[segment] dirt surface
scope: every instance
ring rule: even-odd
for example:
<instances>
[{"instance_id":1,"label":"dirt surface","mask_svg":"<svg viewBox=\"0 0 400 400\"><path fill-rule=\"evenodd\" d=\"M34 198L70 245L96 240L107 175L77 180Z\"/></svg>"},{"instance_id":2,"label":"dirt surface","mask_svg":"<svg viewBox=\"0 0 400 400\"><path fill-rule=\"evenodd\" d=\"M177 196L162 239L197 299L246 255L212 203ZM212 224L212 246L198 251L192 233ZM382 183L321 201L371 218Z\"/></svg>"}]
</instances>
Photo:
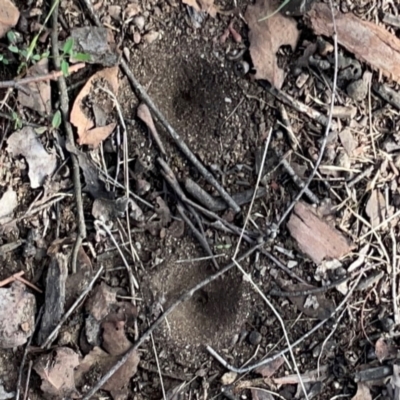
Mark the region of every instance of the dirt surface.
<instances>
[{"instance_id":1,"label":"dirt surface","mask_svg":"<svg viewBox=\"0 0 400 400\"><path fill-rule=\"evenodd\" d=\"M342 70L338 79L337 105L353 108L351 118L334 118L334 132L330 135L322 163L309 188L322 203L314 209L319 219L348 241L351 252L340 257L340 266L315 265L312 254L303 254L284 222L275 238L271 233L299 189L280 160L287 159L300 180L307 181L322 143L323 127L307 115L287 106L291 127L298 142L295 147L282 124L281 103L255 77L250 51L249 28L244 17L249 1L217 3L222 11L215 19L204 13L202 22L193 22L200 15L181 2L144 0L134 4L138 12L130 19L123 14L133 3L118 0L96 3L95 9L104 25L111 30L115 45L125 57L133 74L187 146L231 195L255 188L267 136L273 130L261 181L265 194L254 202L248 222L249 201L235 214L227 209L218 212L219 217L241 230L246 220L246 238L264 243L262 248L277 261L258 251L239 263L250 277L234 267L181 303L139 348L137 369L117 389L100 391L92 398L167 399L305 399L291 355L287 352L280 368L236 375L227 383L227 369L205 350L209 345L235 367L248 366L280 351L306 334L340 304L345 294L333 287L316 294L295 296L270 296L271 290L303 290L328 285L348 273L347 290L362 272L360 284L342 309L322 327L293 348L293 355L310 399L369 398L394 399L389 381L392 372L379 379L365 379L368 389L363 389L356 377L357 372L383 366L396 371L398 335L393 326L398 317L393 309L393 278L396 283L398 219L393 217L399 208L398 110L373 92L358 101L349 95L349 81ZM77 146L96 166L118 181L119 187L92 177L97 187L82 173L84 222L88 233L78 257L78 274L68 270L65 311L86 287L100 266L106 269L86 298L93 299L100 282L108 285L114 302L98 303L96 312L105 315L94 324L92 309L83 301L66 321L49 349L42 349L35 334L26 361L21 367L25 346L0 350L0 382L8 393L15 391L21 370L23 393L31 359L34 366L40 357L53 356L63 347L74 350L82 361L97 345L117 359L124 352L105 349L104 324L116 324L114 341L125 351L184 293L217 271L187 223L183 223L177 207L181 200L163 177L159 162L160 152L146 125L136 116L140 101L123 72L118 69L120 114L106 93L94 88L83 104L87 119L101 118L93 105L107 105L110 111L101 116L105 125L115 121L120 130L104 140L100 150ZM43 292L27 287L36 296L37 312L46 302L47 271L54 266L54 254L64 254L69 261L79 227L76 212L72 165L63 127L53 127L51 118L21 106L15 91L0 90L7 108L1 108L0 193L4 194L11 186L19 199L10 220L3 222L0 209L0 245L19 243L15 248L0 248L0 279L6 279L22 270L25 278ZM280 47L277 60L286 75L282 91L327 116L329 109L334 68L332 55L320 56L327 64L301 64L311 45L322 39L314 34L305 16L294 16L301 34L296 48ZM7 152L7 140L19 126L11 111L24 121L48 128L37 137L46 151L58 153L58 171L37 189L30 188L28 160ZM220 269L231 262L232 256L243 253L252 246L237 235L218 228L215 220L201 214L203 237L215 255ZM178 148L157 118L155 124L165 148L164 158L181 184L189 177L214 197L220 196ZM109 224L114 240L98 224L92 210L94 200L112 201L127 194L125 168L129 169L129 190L143 198L136 201L144 216L136 219L131 208L129 216L114 214ZM33 368L25 398L80 398L94 386L104 371L97 365L69 395L47 395L39 372ZM59 41L64 41L73 29L92 25L85 6L70 0L60 2ZM27 47L36 31L32 23L43 23L48 11L47 4L16 2L22 16L15 30L23 35L19 47ZM372 23L382 20L381 13L399 11L397 5L358 1L334 5ZM91 64L67 78L71 106L86 80L104 67ZM0 64L0 79L14 79L19 60L10 53L10 65ZM119 243L126 262L139 286L134 291L115 241ZM127 125L127 158L123 160L123 132L120 115ZM55 82L51 83L53 112L60 106ZM221 40L231 22L242 41L235 41L233 35ZM50 45L49 31L45 31L39 45L40 52ZM352 185L350 181L371 166L373 171ZM351 53L339 46L340 57L355 60ZM373 73L372 83L393 83ZM193 223L197 222L192 209L186 202L185 209ZM358 63L354 69L371 70L365 63ZM384 25L398 39L400 30ZM265 301L252 282L268 297ZM55 204L47 203L59 196L64 196ZM287 264L288 274L279 267ZM332 48L332 38L324 38ZM314 378L309 373L321 369ZM284 323L287 339L280 323Z\"/></svg>"}]
</instances>

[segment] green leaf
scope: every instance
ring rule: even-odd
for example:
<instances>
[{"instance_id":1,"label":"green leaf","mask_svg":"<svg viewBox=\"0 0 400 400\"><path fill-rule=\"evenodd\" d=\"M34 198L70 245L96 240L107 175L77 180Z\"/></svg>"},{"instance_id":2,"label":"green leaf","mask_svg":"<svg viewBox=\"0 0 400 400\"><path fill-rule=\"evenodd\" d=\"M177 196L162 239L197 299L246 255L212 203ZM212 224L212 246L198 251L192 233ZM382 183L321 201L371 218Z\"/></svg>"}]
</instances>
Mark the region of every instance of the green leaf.
<instances>
[{"instance_id":1,"label":"green leaf","mask_svg":"<svg viewBox=\"0 0 400 400\"><path fill-rule=\"evenodd\" d=\"M61 123L61 112L58 110L57 110L53 117L52 122L52 127L56 129L58 129L60 127Z\"/></svg>"},{"instance_id":2,"label":"green leaf","mask_svg":"<svg viewBox=\"0 0 400 400\"><path fill-rule=\"evenodd\" d=\"M39 54L34 54L36 55L33 55L32 59L36 61L39 61L41 58Z\"/></svg>"},{"instance_id":3,"label":"green leaf","mask_svg":"<svg viewBox=\"0 0 400 400\"><path fill-rule=\"evenodd\" d=\"M27 53L28 55L27 50L24 49L20 51L21 56L25 58L27 58Z\"/></svg>"},{"instance_id":4,"label":"green leaf","mask_svg":"<svg viewBox=\"0 0 400 400\"><path fill-rule=\"evenodd\" d=\"M74 43L74 39L72 38L68 38L64 44L63 48L63 52L66 54L72 54L72 51Z\"/></svg>"},{"instance_id":5,"label":"green leaf","mask_svg":"<svg viewBox=\"0 0 400 400\"><path fill-rule=\"evenodd\" d=\"M2 62L4 65L8 65L9 64L9 60L5 58L2 60Z\"/></svg>"},{"instance_id":6,"label":"green leaf","mask_svg":"<svg viewBox=\"0 0 400 400\"><path fill-rule=\"evenodd\" d=\"M50 53L51 52L48 51L44 52L41 56L42 59L47 58L49 57Z\"/></svg>"},{"instance_id":7,"label":"green leaf","mask_svg":"<svg viewBox=\"0 0 400 400\"><path fill-rule=\"evenodd\" d=\"M87 62L91 60L91 56L89 54L83 53L75 53L74 52L73 57L76 61Z\"/></svg>"},{"instance_id":8,"label":"green leaf","mask_svg":"<svg viewBox=\"0 0 400 400\"><path fill-rule=\"evenodd\" d=\"M17 46L10 44L8 47L8 48L11 52L16 53L18 54L19 52L19 50Z\"/></svg>"},{"instance_id":9,"label":"green leaf","mask_svg":"<svg viewBox=\"0 0 400 400\"><path fill-rule=\"evenodd\" d=\"M61 65L61 69L62 71L64 76L68 76L69 74L69 65L67 61L66 60L62 60Z\"/></svg>"},{"instance_id":10,"label":"green leaf","mask_svg":"<svg viewBox=\"0 0 400 400\"><path fill-rule=\"evenodd\" d=\"M40 135L41 135L47 131L47 127L39 127L34 129L37 134Z\"/></svg>"},{"instance_id":11,"label":"green leaf","mask_svg":"<svg viewBox=\"0 0 400 400\"><path fill-rule=\"evenodd\" d=\"M9 42L9 43L14 44L16 41L17 37L14 31L10 30L11 31L7 32L7 38Z\"/></svg>"}]
</instances>

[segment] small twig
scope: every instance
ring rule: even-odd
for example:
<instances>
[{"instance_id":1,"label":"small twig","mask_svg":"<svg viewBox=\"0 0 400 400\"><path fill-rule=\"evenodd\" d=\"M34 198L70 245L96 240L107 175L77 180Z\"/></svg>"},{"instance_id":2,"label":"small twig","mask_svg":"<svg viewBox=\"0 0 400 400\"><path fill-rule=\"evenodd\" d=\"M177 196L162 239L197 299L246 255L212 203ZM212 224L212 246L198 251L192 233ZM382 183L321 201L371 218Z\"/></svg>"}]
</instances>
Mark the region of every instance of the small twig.
<instances>
[{"instance_id":1,"label":"small twig","mask_svg":"<svg viewBox=\"0 0 400 400\"><path fill-rule=\"evenodd\" d=\"M24 352L19 368L18 376L16 393L15 400L19 400L21 388L22 380L22 376L23 370L29 350L29 348L32 342L32 340L39 326L43 312L43 305L40 309L36 319L34 332L32 334L29 338L27 342L25 347Z\"/></svg>"},{"instance_id":2,"label":"small twig","mask_svg":"<svg viewBox=\"0 0 400 400\"><path fill-rule=\"evenodd\" d=\"M54 339L58 332L61 327L64 323L78 306L84 298L92 289L94 284L103 271L103 266L101 266L87 287L76 300L62 318L58 324L50 334L46 340L41 347L43 349L47 348Z\"/></svg>"},{"instance_id":3,"label":"small twig","mask_svg":"<svg viewBox=\"0 0 400 400\"><path fill-rule=\"evenodd\" d=\"M155 126L154 122L149 109L145 103L141 103L138 108L137 111L137 115L146 125L149 131L160 150L163 155L166 155L166 151Z\"/></svg>"},{"instance_id":4,"label":"small twig","mask_svg":"<svg viewBox=\"0 0 400 400\"><path fill-rule=\"evenodd\" d=\"M75 153L71 153L71 157L73 169L73 180L78 223L78 232L71 256L71 265L72 273L76 273L76 268L78 253L83 240L86 236L86 228L84 216L81 185L80 178L80 169L78 159ZM57 81L60 95L60 109L62 116L64 126L70 146L75 147L74 136L69 120L69 100L66 82L64 77L62 74ZM53 61L56 70L60 70L61 66L59 53L58 38L58 16L59 0L53 0L52 29L51 37Z\"/></svg>"},{"instance_id":5,"label":"small twig","mask_svg":"<svg viewBox=\"0 0 400 400\"><path fill-rule=\"evenodd\" d=\"M26 77L28 78L23 78L19 80L0 81L0 88L9 88L20 89L20 86L43 81L50 80L58 80L59 78L64 76L62 71L53 71L45 75ZM69 66L68 70L70 74L74 73L84 67L85 67L85 63L80 63L73 65Z\"/></svg>"},{"instance_id":6,"label":"small twig","mask_svg":"<svg viewBox=\"0 0 400 400\"><path fill-rule=\"evenodd\" d=\"M2 287L10 283L15 281L17 277L18 278L21 277L24 273L24 271L17 272L19 273L14 274L7 278L2 281L0 281L0 287Z\"/></svg>"},{"instance_id":7,"label":"small twig","mask_svg":"<svg viewBox=\"0 0 400 400\"><path fill-rule=\"evenodd\" d=\"M240 374L246 373L271 362L285 354L289 351L288 347L270 357L250 366L243 368L237 368L231 365L218 354L214 349L207 345L207 351L214 357L226 368L233 372ZM316 325L309 331L292 344L291 348L294 348L300 344L329 321L347 302L350 297L357 286L362 274L359 274L358 278L345 297L335 310L325 319L321 321Z\"/></svg>"},{"instance_id":8,"label":"small twig","mask_svg":"<svg viewBox=\"0 0 400 400\"><path fill-rule=\"evenodd\" d=\"M175 303L174 303L167 309L161 315L147 330L120 359L108 372L104 374L94 387L84 396L82 400L89 400L110 378L130 357L148 338L152 333L166 318L169 315L181 304L192 297L194 293L201 289L205 286L214 281L231 269L236 265L232 262L219 271L204 280L180 296ZM256 245L237 258L238 262L248 257L256 250L264 244L262 243Z\"/></svg>"},{"instance_id":9,"label":"small twig","mask_svg":"<svg viewBox=\"0 0 400 400\"><path fill-rule=\"evenodd\" d=\"M27 377L25 387L24 397L23 400L27 400L28 396L29 386L31 374L32 369L33 365L33 361L31 359L29 362Z\"/></svg>"},{"instance_id":10,"label":"small twig","mask_svg":"<svg viewBox=\"0 0 400 400\"><path fill-rule=\"evenodd\" d=\"M371 174L374 169L374 165L371 165L371 166L367 168L361 173L355 177L350 180L347 184L348 188L350 188L360 181L365 177L367 177Z\"/></svg>"},{"instance_id":11,"label":"small twig","mask_svg":"<svg viewBox=\"0 0 400 400\"><path fill-rule=\"evenodd\" d=\"M196 238L199 242L200 244L210 257L212 257L212 261L216 269L218 270L220 269L218 264L207 241L203 235L197 229L194 225L186 215L182 205L178 203L177 205L177 209L180 215L187 225L189 226Z\"/></svg>"},{"instance_id":12,"label":"small twig","mask_svg":"<svg viewBox=\"0 0 400 400\"><path fill-rule=\"evenodd\" d=\"M392 227L390 231L392 242L392 261L392 296L393 306L394 318L396 325L399 324L400 317L398 308L397 297L398 297L397 292L396 286L397 272L398 261L397 260L397 244L396 239L393 228Z\"/></svg>"},{"instance_id":13,"label":"small twig","mask_svg":"<svg viewBox=\"0 0 400 400\"><path fill-rule=\"evenodd\" d=\"M318 198L314 194L308 187L305 187L305 183L302 180L296 173L293 169L288 161L284 158L283 157L280 161L280 165L281 164L292 179L295 184L301 189L305 188L305 190L304 194L308 197L311 202L318 205L320 202Z\"/></svg>"},{"instance_id":14,"label":"small twig","mask_svg":"<svg viewBox=\"0 0 400 400\"><path fill-rule=\"evenodd\" d=\"M278 107L279 111L281 115L282 123L282 125L285 129L288 135L290 144L292 149L296 151L299 144L299 142L296 136L294 135L290 121L284 105L285 104L280 104Z\"/></svg>"},{"instance_id":15,"label":"small twig","mask_svg":"<svg viewBox=\"0 0 400 400\"><path fill-rule=\"evenodd\" d=\"M123 253L109 228L107 227L105 223L100 220L96 220L94 223L96 227L96 225L100 225L101 229L103 229L108 235L112 241L114 245L118 251L120 255L127 270L127 271L129 278L131 294L133 297L135 293L135 288L138 289L139 285L136 279L133 274L132 270L129 265Z\"/></svg>"},{"instance_id":16,"label":"small twig","mask_svg":"<svg viewBox=\"0 0 400 400\"><path fill-rule=\"evenodd\" d=\"M270 295L280 297L299 297L322 293L331 289L343 283L348 281L351 277L350 276L338 280L327 285L321 287L317 287L305 290L295 291L282 291L274 289L272 289L269 293Z\"/></svg>"}]
</instances>

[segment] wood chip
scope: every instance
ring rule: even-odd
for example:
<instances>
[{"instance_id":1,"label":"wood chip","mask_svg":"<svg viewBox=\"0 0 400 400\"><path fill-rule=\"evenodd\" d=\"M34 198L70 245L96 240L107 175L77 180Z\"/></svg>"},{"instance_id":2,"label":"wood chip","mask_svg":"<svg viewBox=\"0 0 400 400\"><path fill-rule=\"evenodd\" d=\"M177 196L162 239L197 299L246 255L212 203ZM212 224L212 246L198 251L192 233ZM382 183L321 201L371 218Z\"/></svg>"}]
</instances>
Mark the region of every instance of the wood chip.
<instances>
[{"instance_id":1,"label":"wood chip","mask_svg":"<svg viewBox=\"0 0 400 400\"><path fill-rule=\"evenodd\" d=\"M297 242L299 248L313 260L317 265L325 259L338 259L351 251L352 247L347 240L341 233L321 219L316 215L313 208L305 203L299 202L296 205L287 225L291 235Z\"/></svg>"},{"instance_id":2,"label":"wood chip","mask_svg":"<svg viewBox=\"0 0 400 400\"><path fill-rule=\"evenodd\" d=\"M338 43L355 56L359 60L367 63L374 69L382 72L382 74L400 83L400 40L390 33L383 27L375 24L369 21L364 21L350 13L344 14L339 11L335 11L334 19L336 24ZM311 26L315 34L332 37L334 33L331 10L328 4L319 3L314 5L308 16Z\"/></svg>"}]
</instances>

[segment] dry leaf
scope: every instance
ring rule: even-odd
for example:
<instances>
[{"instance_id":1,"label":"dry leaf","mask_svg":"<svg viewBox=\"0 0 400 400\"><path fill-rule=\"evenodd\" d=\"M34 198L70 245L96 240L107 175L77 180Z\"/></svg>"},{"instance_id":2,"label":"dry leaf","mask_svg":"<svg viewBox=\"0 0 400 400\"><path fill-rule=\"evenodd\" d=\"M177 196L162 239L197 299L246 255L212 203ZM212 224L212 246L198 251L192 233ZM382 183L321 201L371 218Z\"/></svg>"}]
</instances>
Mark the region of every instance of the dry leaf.
<instances>
[{"instance_id":1,"label":"dry leaf","mask_svg":"<svg viewBox=\"0 0 400 400\"><path fill-rule=\"evenodd\" d=\"M316 370L308 371L303 374L301 374L301 378L304 383L317 382L325 380L328 376L329 369L328 366L323 366ZM296 384L300 382L298 374L288 375L283 377L277 378L272 379L273 383L277 385Z\"/></svg>"},{"instance_id":2,"label":"dry leaf","mask_svg":"<svg viewBox=\"0 0 400 400\"><path fill-rule=\"evenodd\" d=\"M269 378L283 365L285 360L283 356L281 356L277 358L268 363L263 365L255 370L255 372L261 375L265 378Z\"/></svg>"},{"instance_id":3,"label":"dry leaf","mask_svg":"<svg viewBox=\"0 0 400 400\"><path fill-rule=\"evenodd\" d=\"M43 114L50 115L51 111L51 89L49 79L36 82L32 82L24 86L29 91L29 95L19 89L18 94L18 100L21 105L32 109ZM48 74L48 58L44 58L29 68L26 77L34 77Z\"/></svg>"},{"instance_id":4,"label":"dry leaf","mask_svg":"<svg viewBox=\"0 0 400 400\"><path fill-rule=\"evenodd\" d=\"M365 62L388 77L400 83L400 39L388 32L383 26L379 26L369 21L362 20L351 13L344 14L336 10L334 17L337 33L338 43L360 60ZM334 33L331 10L328 4L316 3L308 14L311 26L315 34L332 37Z\"/></svg>"},{"instance_id":5,"label":"dry leaf","mask_svg":"<svg viewBox=\"0 0 400 400\"><path fill-rule=\"evenodd\" d=\"M397 355L397 350L395 346L388 344L384 338L379 338L376 343L375 346L375 353L379 361L381 362L385 360L395 358Z\"/></svg>"},{"instance_id":6,"label":"dry leaf","mask_svg":"<svg viewBox=\"0 0 400 400\"><path fill-rule=\"evenodd\" d=\"M339 133L339 137L342 144L346 152L349 157L352 157L353 155L354 150L358 147L358 142L355 138L351 130L352 129L346 128Z\"/></svg>"},{"instance_id":7,"label":"dry leaf","mask_svg":"<svg viewBox=\"0 0 400 400\"><path fill-rule=\"evenodd\" d=\"M316 215L312 207L299 201L296 205L287 225L291 235L296 241L301 250L311 258L316 264L320 264L325 259L339 259L346 254L350 252L352 248L345 237L338 231Z\"/></svg>"},{"instance_id":8,"label":"dry leaf","mask_svg":"<svg viewBox=\"0 0 400 400\"><path fill-rule=\"evenodd\" d=\"M12 283L10 288L0 288L0 348L13 348L25 344L27 340L33 333L35 325L35 314L36 304L35 297L25 290L25 285L18 281ZM24 325L24 329L20 328Z\"/></svg>"},{"instance_id":9,"label":"dry leaf","mask_svg":"<svg viewBox=\"0 0 400 400\"><path fill-rule=\"evenodd\" d=\"M101 86L106 86L106 88L116 95L118 91L119 84L118 77L118 67L117 67L108 68L98 72L91 77L80 92L75 101L71 111L71 122L77 129L79 138L77 142L81 145L87 144L96 147L105 139L109 136L116 127L116 123L114 122L107 125L94 128L95 123L92 118L87 115L88 113L85 109L87 99L91 96L96 96L94 89L95 82L100 82ZM105 114L109 114L111 110L105 110ZM95 99L91 99L93 103L96 103ZM112 105L112 101L109 98L108 100ZM105 93L101 92L103 97Z\"/></svg>"},{"instance_id":10,"label":"dry leaf","mask_svg":"<svg viewBox=\"0 0 400 400\"><path fill-rule=\"evenodd\" d=\"M116 290L110 287L102 281L101 284L96 287L91 296L86 302L85 307L88 312L98 321L100 321L108 315L111 309L110 307L116 302Z\"/></svg>"},{"instance_id":11,"label":"dry leaf","mask_svg":"<svg viewBox=\"0 0 400 400\"><path fill-rule=\"evenodd\" d=\"M2 225L8 222L12 219L12 214L14 210L17 206L18 205L17 198L17 194L10 186L5 193L2 196L0 200L0 225Z\"/></svg>"},{"instance_id":12,"label":"dry leaf","mask_svg":"<svg viewBox=\"0 0 400 400\"><path fill-rule=\"evenodd\" d=\"M353 400L372 400L372 397L369 389L367 385L362 382L358 382L357 385L357 391L355 395L352 399Z\"/></svg>"},{"instance_id":13,"label":"dry leaf","mask_svg":"<svg viewBox=\"0 0 400 400\"><path fill-rule=\"evenodd\" d=\"M29 175L31 187L35 189L43 185L45 178L51 175L55 171L57 164L56 156L54 153L50 154L47 153L32 127L26 127L13 133L7 141L8 146L7 150L14 156L22 155L26 160L29 166Z\"/></svg>"},{"instance_id":14,"label":"dry leaf","mask_svg":"<svg viewBox=\"0 0 400 400\"><path fill-rule=\"evenodd\" d=\"M219 9L218 7L214 5L214 0L182 0L183 3L188 5L192 7L198 12L203 12L208 13L211 17L215 18L217 13L218 13Z\"/></svg>"},{"instance_id":15,"label":"dry leaf","mask_svg":"<svg viewBox=\"0 0 400 400\"><path fill-rule=\"evenodd\" d=\"M366 205L366 213L370 219L370 222L373 228L374 228L384 221L386 213L386 208L385 199L382 193L378 189L374 189L371 194L369 199Z\"/></svg>"},{"instance_id":16,"label":"dry leaf","mask_svg":"<svg viewBox=\"0 0 400 400\"><path fill-rule=\"evenodd\" d=\"M245 17L249 26L250 53L256 72L255 78L268 80L274 86L279 89L281 88L285 77L285 73L278 65L276 54L281 46L286 45L290 45L294 51L299 38L299 32L297 28L297 22L292 18L283 16L282 14L278 13L263 21L259 22L260 18L273 13L279 6L279 0L257 0L255 4L248 6Z\"/></svg>"},{"instance_id":17,"label":"dry leaf","mask_svg":"<svg viewBox=\"0 0 400 400\"><path fill-rule=\"evenodd\" d=\"M35 365L34 369L42 379L41 390L47 395L54 396L57 398L68 398L75 397L77 393L76 393L74 373L74 369L79 365L79 356L71 348L61 347L52 352L52 353L41 356Z\"/></svg>"},{"instance_id":18,"label":"dry leaf","mask_svg":"<svg viewBox=\"0 0 400 400\"><path fill-rule=\"evenodd\" d=\"M19 19L20 14L18 9L11 0L3 0L0 9L0 38L2 38L10 29L16 25Z\"/></svg>"}]
</instances>

